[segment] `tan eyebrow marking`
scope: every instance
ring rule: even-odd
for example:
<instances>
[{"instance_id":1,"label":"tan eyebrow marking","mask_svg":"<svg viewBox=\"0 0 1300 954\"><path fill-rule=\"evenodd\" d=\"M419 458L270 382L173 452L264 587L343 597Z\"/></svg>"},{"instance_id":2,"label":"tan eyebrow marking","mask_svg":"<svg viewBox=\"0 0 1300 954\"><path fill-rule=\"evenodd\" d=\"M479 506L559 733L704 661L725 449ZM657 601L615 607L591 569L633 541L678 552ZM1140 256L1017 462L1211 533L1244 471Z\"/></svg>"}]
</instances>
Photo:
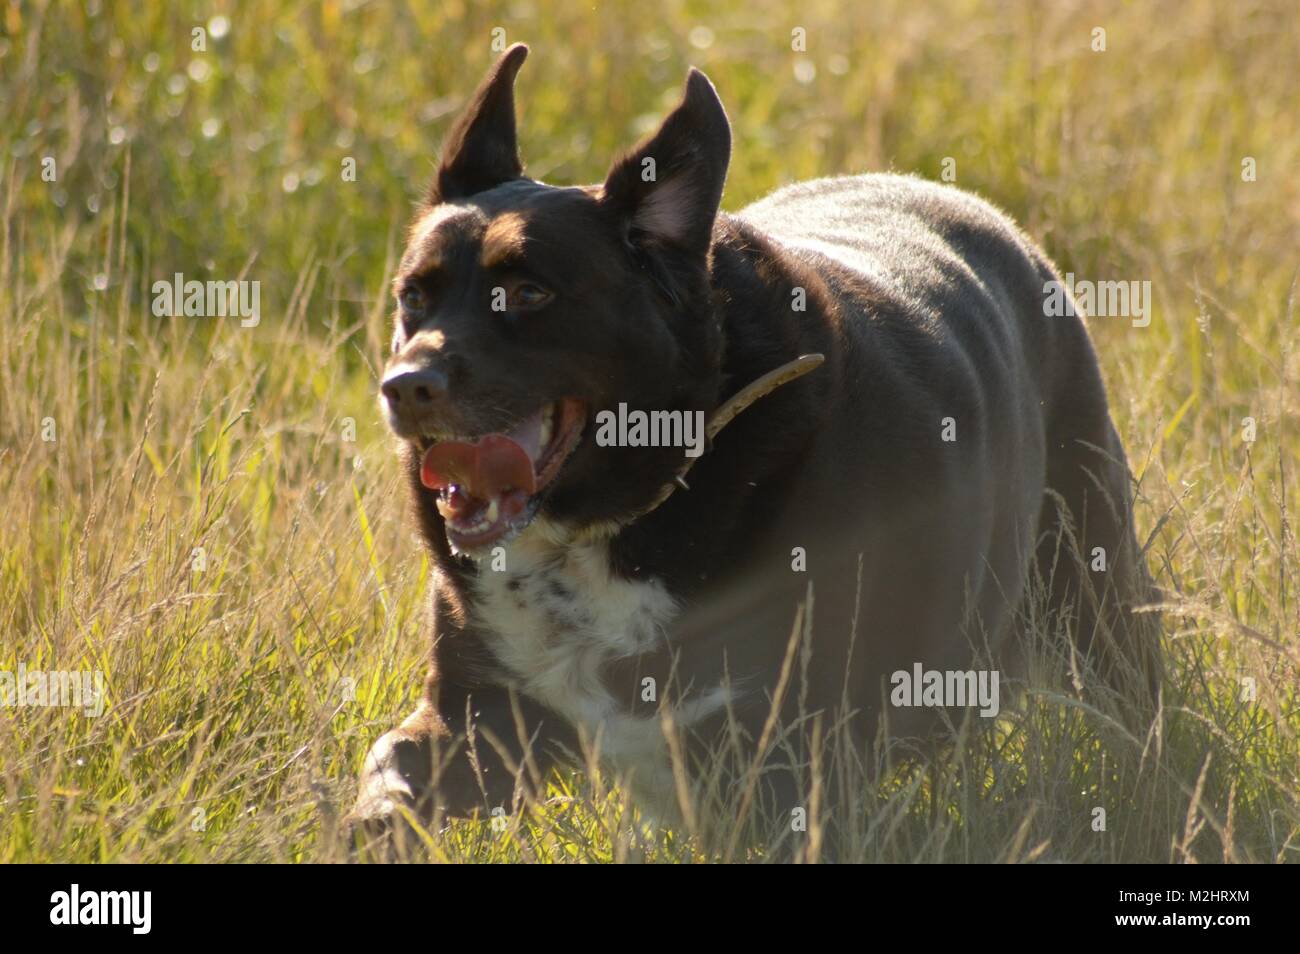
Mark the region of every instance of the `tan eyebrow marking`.
<instances>
[{"instance_id":1,"label":"tan eyebrow marking","mask_svg":"<svg viewBox=\"0 0 1300 954\"><path fill-rule=\"evenodd\" d=\"M442 265L442 258L437 250L410 250L403 258L395 275L392 280L392 286L395 293L409 280L419 278L439 269Z\"/></svg>"},{"instance_id":2,"label":"tan eyebrow marking","mask_svg":"<svg viewBox=\"0 0 1300 954\"><path fill-rule=\"evenodd\" d=\"M489 225L484 235L480 260L481 266L487 268L508 263L522 257L526 241L525 229L527 222L524 216L516 212L508 212L495 217Z\"/></svg>"}]
</instances>

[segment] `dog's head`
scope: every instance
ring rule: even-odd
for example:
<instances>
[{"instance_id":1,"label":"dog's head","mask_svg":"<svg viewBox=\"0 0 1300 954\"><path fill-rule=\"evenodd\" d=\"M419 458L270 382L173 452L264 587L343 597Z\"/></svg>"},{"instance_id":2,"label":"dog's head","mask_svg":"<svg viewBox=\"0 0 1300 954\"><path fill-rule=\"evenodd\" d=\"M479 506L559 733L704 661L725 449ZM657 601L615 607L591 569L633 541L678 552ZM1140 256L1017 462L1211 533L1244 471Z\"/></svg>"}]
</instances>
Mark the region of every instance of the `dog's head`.
<instances>
[{"instance_id":1,"label":"dog's head","mask_svg":"<svg viewBox=\"0 0 1300 954\"><path fill-rule=\"evenodd\" d=\"M381 386L381 404L393 430L403 441L423 505L435 505L453 549L478 554L520 532L537 516L572 530L617 523L649 502L681 461L682 448L599 446L594 439L594 415L623 403L642 410L708 411L718 397L721 339L709 282L710 245L730 153L729 123L713 87L702 73L691 70L682 100L654 134L613 163L602 186L554 187L524 177L516 141L513 84L528 48L517 44L501 56L449 134L434 181L413 225L392 286L397 306L392 351Z\"/></svg>"}]
</instances>

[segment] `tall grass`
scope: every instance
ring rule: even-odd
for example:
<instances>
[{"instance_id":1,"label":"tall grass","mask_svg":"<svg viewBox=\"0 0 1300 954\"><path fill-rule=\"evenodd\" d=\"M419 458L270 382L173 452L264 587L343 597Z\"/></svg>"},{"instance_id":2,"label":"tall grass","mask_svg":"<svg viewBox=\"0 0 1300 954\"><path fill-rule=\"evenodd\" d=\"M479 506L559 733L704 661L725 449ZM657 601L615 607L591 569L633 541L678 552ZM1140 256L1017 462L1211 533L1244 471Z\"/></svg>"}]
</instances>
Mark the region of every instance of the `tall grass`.
<instances>
[{"instance_id":1,"label":"tall grass","mask_svg":"<svg viewBox=\"0 0 1300 954\"><path fill-rule=\"evenodd\" d=\"M46 708L0 709L0 861L337 860L336 828L367 745L409 709L418 693L425 648L421 604L430 569L415 544L375 399L374 369L385 351L386 287L403 221L431 169L440 135L490 60L493 28L534 47L518 90L528 172L553 183L599 181L608 160L675 100L687 64L703 67L719 88L735 126L735 153L723 206L733 210L789 179L890 167L936 179L952 157L958 182L1007 208L1066 270L1082 278L1151 280L1157 308L1149 328L1104 318L1091 324L1139 489L1138 519L1151 568L1167 597L1163 618L1170 671L1153 735L1129 737L1070 680L1068 659L1048 632L1034 642L1045 674L994 727L967 728L950 747L913 758L886 744L857 775L861 813L841 847L847 856L892 861L1288 861L1300 847L1297 565L1295 283L1300 232L1300 149L1294 82L1300 32L1291 3L826 3L464 3L106 4L37 2L0 10L0 669L98 669L107 677L109 708L101 718ZM459 822L427 839L439 860L676 860L773 856L759 839L639 826L614 780L595 768L552 779L546 800L500 824ZM175 274L262 282L262 321L153 317L150 285ZM812 833L791 848L806 861L826 856ZM807 53L791 51L793 28L807 30ZM1106 831L1092 830L1095 807L1107 806ZM1094 27L1106 29L1106 51L1092 50Z\"/></svg>"}]
</instances>

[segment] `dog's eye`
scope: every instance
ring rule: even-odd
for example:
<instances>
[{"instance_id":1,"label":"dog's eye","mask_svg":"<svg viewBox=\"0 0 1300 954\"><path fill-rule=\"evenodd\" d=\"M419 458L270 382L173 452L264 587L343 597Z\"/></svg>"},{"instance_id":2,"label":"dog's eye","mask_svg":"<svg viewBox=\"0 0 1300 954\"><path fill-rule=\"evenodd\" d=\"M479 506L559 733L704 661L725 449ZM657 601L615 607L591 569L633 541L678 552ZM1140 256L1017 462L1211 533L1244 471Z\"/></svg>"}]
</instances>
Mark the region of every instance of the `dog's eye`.
<instances>
[{"instance_id":1,"label":"dog's eye","mask_svg":"<svg viewBox=\"0 0 1300 954\"><path fill-rule=\"evenodd\" d=\"M508 304L510 310L530 310L538 308L548 303L553 296L551 292L535 283L523 282L513 287L509 293Z\"/></svg>"},{"instance_id":2,"label":"dog's eye","mask_svg":"<svg viewBox=\"0 0 1300 954\"><path fill-rule=\"evenodd\" d=\"M399 293L398 298L401 308L407 312L420 312L425 306L425 296L422 290L416 285L406 285Z\"/></svg>"}]
</instances>

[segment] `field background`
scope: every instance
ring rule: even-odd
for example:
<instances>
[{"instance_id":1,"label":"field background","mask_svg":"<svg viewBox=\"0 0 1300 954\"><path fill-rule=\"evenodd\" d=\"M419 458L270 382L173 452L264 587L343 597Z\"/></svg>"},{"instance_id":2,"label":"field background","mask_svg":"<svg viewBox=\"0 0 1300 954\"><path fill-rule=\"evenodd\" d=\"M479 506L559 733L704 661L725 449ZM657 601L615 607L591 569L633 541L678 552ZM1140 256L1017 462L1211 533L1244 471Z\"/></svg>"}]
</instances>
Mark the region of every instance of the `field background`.
<instances>
[{"instance_id":1,"label":"field background","mask_svg":"<svg viewBox=\"0 0 1300 954\"><path fill-rule=\"evenodd\" d=\"M943 777L900 769L882 776L854 854L883 861L1289 861L1300 851L1297 492L1297 360L1293 292L1300 242L1299 16L1293 2L746 2L137 4L5 2L0 15L0 669L100 669L108 677L110 710L97 720L64 710L0 709L0 861L296 861L340 858L333 832L368 744L412 706L423 671L422 596L429 572L410 531L374 392L387 337L387 281L403 227L450 120L492 59L493 28L533 46L517 88L527 171L554 184L599 181L612 154L645 132L677 97L688 64L707 71L734 121L735 149L723 207L734 210L787 180L889 168L938 179L944 157L956 159L957 182L1004 207L1079 278L1152 281L1156 312L1146 329L1117 318L1092 321L1116 416L1141 488L1138 516L1152 569L1169 595L1163 623L1171 666L1158 733L1127 739L1066 687L1032 694L994 730L959 744ZM465 822L429 839L434 859L697 860L707 856L688 832L640 832L608 778L558 778L545 805L498 830ZM150 284L175 272L198 278L260 280L262 323L152 316ZM1094 806L1108 806L1107 831L1091 829ZM807 52L791 51L793 28L806 29ZM206 28L206 52L191 50L193 27ZM57 181L41 179L45 156L55 157ZM1106 51L1092 50L1094 27L1106 29ZM356 182L342 180L344 158L356 159ZM1243 157L1255 158L1256 181L1243 181Z\"/></svg>"}]
</instances>

